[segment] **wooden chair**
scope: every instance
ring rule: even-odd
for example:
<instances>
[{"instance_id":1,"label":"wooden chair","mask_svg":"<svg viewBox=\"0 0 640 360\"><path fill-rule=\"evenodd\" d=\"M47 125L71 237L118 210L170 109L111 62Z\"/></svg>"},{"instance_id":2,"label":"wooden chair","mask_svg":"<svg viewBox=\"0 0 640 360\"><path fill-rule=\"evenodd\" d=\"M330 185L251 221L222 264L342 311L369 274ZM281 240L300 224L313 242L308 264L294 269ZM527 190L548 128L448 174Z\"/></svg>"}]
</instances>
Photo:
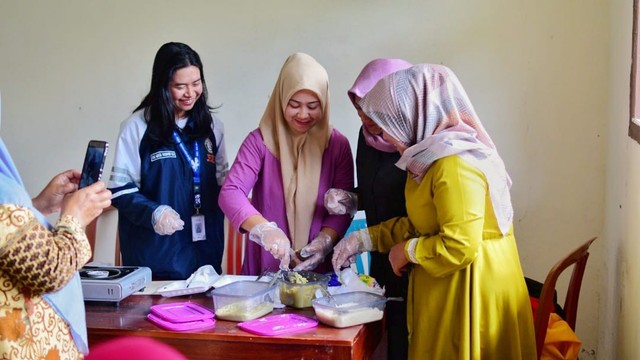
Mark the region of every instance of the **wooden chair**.
<instances>
[{"instance_id":1,"label":"wooden chair","mask_svg":"<svg viewBox=\"0 0 640 360\"><path fill-rule=\"evenodd\" d=\"M106 208L101 215L97 217L90 223L86 226L85 230L92 252L91 257L88 262L94 261L95 243L96 245L97 228L98 222L102 216L116 209L111 206ZM121 266L122 262L119 241L119 232L116 227L115 241L114 266Z\"/></svg>"},{"instance_id":2,"label":"wooden chair","mask_svg":"<svg viewBox=\"0 0 640 360\"><path fill-rule=\"evenodd\" d=\"M225 222L227 226L227 242L225 246L226 260L226 273L236 275L241 273L243 257L244 255L243 248L245 235L237 231L231 223L225 217Z\"/></svg>"},{"instance_id":3,"label":"wooden chair","mask_svg":"<svg viewBox=\"0 0 640 360\"><path fill-rule=\"evenodd\" d=\"M578 302L582 280L589 255L589 246L597 239L594 237L583 244L555 264L548 274L543 285L539 300L538 308L535 320L535 330L538 359L540 359L547 331L549 319L554 301L553 300L557 280L561 273L571 265L575 265L570 279L564 305L564 311L566 316L565 320L574 332L576 322Z\"/></svg>"}]
</instances>

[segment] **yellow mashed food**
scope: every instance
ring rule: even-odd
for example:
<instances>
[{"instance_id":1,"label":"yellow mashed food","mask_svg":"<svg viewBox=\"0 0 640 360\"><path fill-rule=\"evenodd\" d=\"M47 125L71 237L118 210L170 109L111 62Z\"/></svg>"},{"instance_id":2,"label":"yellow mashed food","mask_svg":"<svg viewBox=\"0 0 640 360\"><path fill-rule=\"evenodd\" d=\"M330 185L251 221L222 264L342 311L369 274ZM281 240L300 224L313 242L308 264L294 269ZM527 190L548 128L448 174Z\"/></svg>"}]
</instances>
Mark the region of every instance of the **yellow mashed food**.
<instances>
[{"instance_id":1,"label":"yellow mashed food","mask_svg":"<svg viewBox=\"0 0 640 360\"><path fill-rule=\"evenodd\" d=\"M290 275L289 278L289 282L296 284L303 284L308 283L308 279L302 276L301 274L297 273L292 273L291 277Z\"/></svg>"},{"instance_id":2,"label":"yellow mashed food","mask_svg":"<svg viewBox=\"0 0 640 360\"><path fill-rule=\"evenodd\" d=\"M233 321L245 321L254 319L265 315L273 310L273 302L264 302L252 307L248 307L246 303L242 302L237 302L225 306L216 310L215 313L216 318Z\"/></svg>"}]
</instances>

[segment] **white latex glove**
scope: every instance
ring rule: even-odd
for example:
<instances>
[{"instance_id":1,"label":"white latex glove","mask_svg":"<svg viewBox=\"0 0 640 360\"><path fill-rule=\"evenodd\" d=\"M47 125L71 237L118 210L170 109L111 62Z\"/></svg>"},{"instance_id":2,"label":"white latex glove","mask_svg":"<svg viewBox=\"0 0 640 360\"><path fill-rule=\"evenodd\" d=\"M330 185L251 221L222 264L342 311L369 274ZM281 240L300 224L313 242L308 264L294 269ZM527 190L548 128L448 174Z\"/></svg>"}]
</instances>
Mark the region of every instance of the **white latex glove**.
<instances>
[{"instance_id":1,"label":"white latex glove","mask_svg":"<svg viewBox=\"0 0 640 360\"><path fill-rule=\"evenodd\" d=\"M280 265L280 269L285 270L289 270L289 266L291 249L291 245L289 240L285 233L280 229L278 227L275 222L265 222L257 225L252 228L249 233L249 239L261 245L264 249L268 251L277 259L281 261Z\"/></svg>"},{"instance_id":2,"label":"white latex glove","mask_svg":"<svg viewBox=\"0 0 640 360\"><path fill-rule=\"evenodd\" d=\"M168 205L159 205L154 211L152 215L152 225L155 232L160 235L172 235L176 231L183 230L184 226L184 221L182 221L179 214Z\"/></svg>"},{"instance_id":3,"label":"white latex glove","mask_svg":"<svg viewBox=\"0 0 640 360\"><path fill-rule=\"evenodd\" d=\"M353 217L358 210L358 198L357 194L342 189L334 188L329 188L324 196L324 204L329 214L336 215L349 214Z\"/></svg>"},{"instance_id":4,"label":"white latex glove","mask_svg":"<svg viewBox=\"0 0 640 360\"><path fill-rule=\"evenodd\" d=\"M299 264L293 269L294 271L311 270L315 269L324 259L328 253L332 250L332 240L330 236L324 232L320 231L311 242L302 248L300 252L300 257L307 258L303 262Z\"/></svg>"},{"instance_id":5,"label":"white latex glove","mask_svg":"<svg viewBox=\"0 0 640 360\"><path fill-rule=\"evenodd\" d=\"M351 232L347 237L342 239L334 248L334 252L332 262L333 267L336 274L339 274L342 267L347 267L355 261L355 255L359 254L366 251L372 251L376 250L372 243L368 228L361 229Z\"/></svg>"}]
</instances>

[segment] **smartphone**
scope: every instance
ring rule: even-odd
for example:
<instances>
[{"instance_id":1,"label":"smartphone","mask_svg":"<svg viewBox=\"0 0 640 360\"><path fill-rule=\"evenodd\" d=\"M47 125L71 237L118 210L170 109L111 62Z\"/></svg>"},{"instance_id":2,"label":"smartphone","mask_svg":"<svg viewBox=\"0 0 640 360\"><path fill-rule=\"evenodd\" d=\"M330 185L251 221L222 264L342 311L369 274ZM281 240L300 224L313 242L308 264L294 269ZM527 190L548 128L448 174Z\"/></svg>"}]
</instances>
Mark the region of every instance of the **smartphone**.
<instances>
[{"instance_id":1,"label":"smartphone","mask_svg":"<svg viewBox=\"0 0 640 360\"><path fill-rule=\"evenodd\" d=\"M90 185L100 180L101 180L103 170L108 149L108 142L96 140L89 141L82 170L80 182L78 187L79 189Z\"/></svg>"}]
</instances>

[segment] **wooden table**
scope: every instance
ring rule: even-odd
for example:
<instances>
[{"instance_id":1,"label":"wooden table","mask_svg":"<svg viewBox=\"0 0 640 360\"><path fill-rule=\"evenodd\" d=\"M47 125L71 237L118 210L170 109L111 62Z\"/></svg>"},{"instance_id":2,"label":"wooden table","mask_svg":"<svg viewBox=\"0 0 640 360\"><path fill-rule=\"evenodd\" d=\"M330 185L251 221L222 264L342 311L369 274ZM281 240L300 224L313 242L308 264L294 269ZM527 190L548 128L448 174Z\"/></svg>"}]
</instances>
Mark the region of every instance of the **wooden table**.
<instances>
[{"instance_id":1,"label":"wooden table","mask_svg":"<svg viewBox=\"0 0 640 360\"><path fill-rule=\"evenodd\" d=\"M254 359L263 358L283 360L288 359L369 359L380 341L383 331L383 326L381 321L339 329L319 324L317 328L299 333L269 337L251 334L238 328L236 322L217 320L214 329L190 333L165 330L150 322L146 317L151 306L157 304L188 301L197 303L213 310L212 299L202 294L188 296L168 298L155 295L131 295L118 304L89 302L85 303L89 342L90 346L111 338L129 335L153 337L176 348L191 360L206 359ZM282 309L276 309L270 314L295 313L315 318L313 308L297 309L286 307Z\"/></svg>"}]
</instances>

